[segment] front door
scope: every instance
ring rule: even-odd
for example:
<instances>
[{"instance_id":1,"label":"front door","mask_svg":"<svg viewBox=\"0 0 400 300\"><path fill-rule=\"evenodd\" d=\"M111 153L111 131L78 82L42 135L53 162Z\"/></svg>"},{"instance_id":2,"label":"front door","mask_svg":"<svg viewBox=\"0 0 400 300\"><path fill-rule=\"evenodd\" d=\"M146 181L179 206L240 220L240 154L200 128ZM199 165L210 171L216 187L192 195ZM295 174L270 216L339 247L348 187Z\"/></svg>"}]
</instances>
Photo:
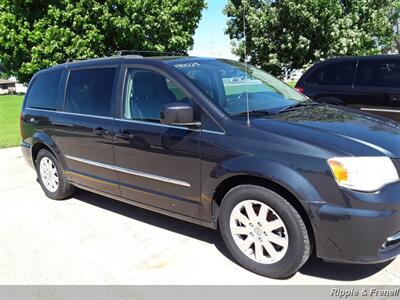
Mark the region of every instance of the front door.
<instances>
[{"instance_id":1,"label":"front door","mask_svg":"<svg viewBox=\"0 0 400 300\"><path fill-rule=\"evenodd\" d=\"M200 164L199 149L200 131L185 127L164 125L160 123L159 118L162 106L170 102L190 101L188 97L171 81L164 76L154 71L127 67L125 75L125 85L122 95L122 107L121 118L115 120L115 136L114 145L116 168L122 196L128 199L199 219L200 197Z\"/></svg>"}]
</instances>

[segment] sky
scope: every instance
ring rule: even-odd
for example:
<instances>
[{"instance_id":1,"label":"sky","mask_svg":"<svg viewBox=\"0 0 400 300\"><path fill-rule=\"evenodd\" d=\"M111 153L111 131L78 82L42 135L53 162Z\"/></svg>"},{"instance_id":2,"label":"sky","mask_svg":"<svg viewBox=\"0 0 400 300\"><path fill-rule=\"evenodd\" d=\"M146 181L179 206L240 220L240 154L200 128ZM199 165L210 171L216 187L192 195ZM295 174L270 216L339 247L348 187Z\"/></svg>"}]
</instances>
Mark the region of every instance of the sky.
<instances>
[{"instance_id":1,"label":"sky","mask_svg":"<svg viewBox=\"0 0 400 300\"><path fill-rule=\"evenodd\" d=\"M227 18L222 12L228 0L207 0L208 8L202 11L202 19L201 19L195 33L193 50L189 51L189 55L197 56L216 57L220 57L232 59L237 59L237 57L231 53L231 46L229 36L224 34L224 32L227 26L226 24Z\"/></svg>"}]
</instances>

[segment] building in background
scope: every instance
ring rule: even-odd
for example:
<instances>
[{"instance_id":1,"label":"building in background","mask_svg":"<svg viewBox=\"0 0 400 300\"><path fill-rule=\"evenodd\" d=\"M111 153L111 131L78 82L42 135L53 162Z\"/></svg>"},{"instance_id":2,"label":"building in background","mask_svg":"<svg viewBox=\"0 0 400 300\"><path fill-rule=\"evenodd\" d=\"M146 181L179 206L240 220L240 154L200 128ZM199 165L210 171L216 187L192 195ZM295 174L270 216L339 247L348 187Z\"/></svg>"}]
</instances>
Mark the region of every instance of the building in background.
<instances>
[{"instance_id":1,"label":"building in background","mask_svg":"<svg viewBox=\"0 0 400 300\"><path fill-rule=\"evenodd\" d=\"M25 94L27 90L27 86L18 82L15 77L11 77L8 79L0 79L0 95L9 94Z\"/></svg>"},{"instance_id":2,"label":"building in background","mask_svg":"<svg viewBox=\"0 0 400 300\"><path fill-rule=\"evenodd\" d=\"M16 93L16 83L14 80L0 79L0 95L7 94L12 94Z\"/></svg>"}]
</instances>

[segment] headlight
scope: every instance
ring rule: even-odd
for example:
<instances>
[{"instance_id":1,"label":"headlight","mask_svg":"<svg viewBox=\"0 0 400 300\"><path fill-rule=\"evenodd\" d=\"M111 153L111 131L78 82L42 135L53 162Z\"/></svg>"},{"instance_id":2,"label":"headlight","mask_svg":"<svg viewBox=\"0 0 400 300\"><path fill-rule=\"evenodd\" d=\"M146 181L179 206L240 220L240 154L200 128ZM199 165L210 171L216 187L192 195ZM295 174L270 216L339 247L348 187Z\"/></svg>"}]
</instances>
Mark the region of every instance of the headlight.
<instances>
[{"instance_id":1,"label":"headlight","mask_svg":"<svg viewBox=\"0 0 400 300\"><path fill-rule=\"evenodd\" d=\"M387 184L395 182L399 180L399 175L391 159L387 157L335 157L327 160L333 174L339 186L358 191L372 192L378 190Z\"/></svg>"}]
</instances>

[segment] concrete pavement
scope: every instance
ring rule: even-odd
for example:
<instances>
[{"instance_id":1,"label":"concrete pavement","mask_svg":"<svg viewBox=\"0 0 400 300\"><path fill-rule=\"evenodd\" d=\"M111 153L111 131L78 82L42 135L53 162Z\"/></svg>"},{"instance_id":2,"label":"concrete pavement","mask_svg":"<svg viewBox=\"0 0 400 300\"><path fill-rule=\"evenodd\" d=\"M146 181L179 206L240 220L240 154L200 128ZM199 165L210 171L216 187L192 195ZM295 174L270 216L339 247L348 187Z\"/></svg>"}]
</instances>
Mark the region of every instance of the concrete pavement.
<instances>
[{"instance_id":1,"label":"concrete pavement","mask_svg":"<svg viewBox=\"0 0 400 300\"><path fill-rule=\"evenodd\" d=\"M329 263L313 258L292 278L285 280L273 280L253 274L234 263L225 249L217 232L212 230L154 213L91 193L80 191L73 198L63 201L54 201L47 198L36 181L34 171L26 165L18 148L0 149L0 284L236 284L380 284L400 284L400 259L381 265L346 265Z\"/></svg>"}]
</instances>

